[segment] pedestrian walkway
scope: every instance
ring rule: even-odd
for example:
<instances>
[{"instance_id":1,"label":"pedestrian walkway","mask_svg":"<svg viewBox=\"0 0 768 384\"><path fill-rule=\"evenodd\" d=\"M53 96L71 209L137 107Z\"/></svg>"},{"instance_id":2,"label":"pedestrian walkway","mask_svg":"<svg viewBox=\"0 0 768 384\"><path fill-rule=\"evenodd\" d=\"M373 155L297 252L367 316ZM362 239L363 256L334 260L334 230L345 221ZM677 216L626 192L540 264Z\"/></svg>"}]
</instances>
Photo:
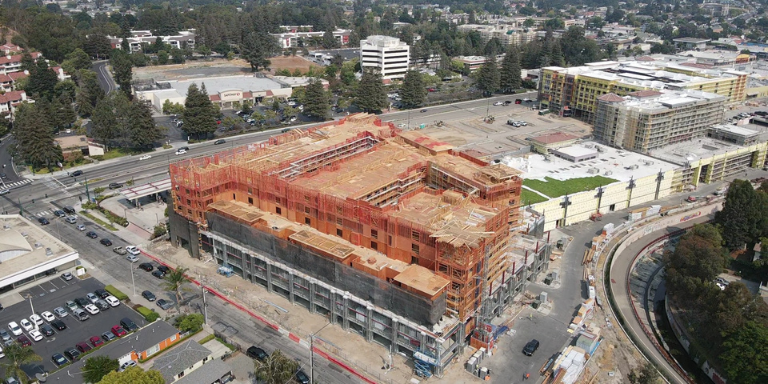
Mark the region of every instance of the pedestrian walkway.
<instances>
[{"instance_id":1,"label":"pedestrian walkway","mask_svg":"<svg viewBox=\"0 0 768 384\"><path fill-rule=\"evenodd\" d=\"M2 182L2 186L6 189L12 189L17 188L23 186L32 182L32 180L30 179L24 179L19 181L8 183Z\"/></svg>"}]
</instances>

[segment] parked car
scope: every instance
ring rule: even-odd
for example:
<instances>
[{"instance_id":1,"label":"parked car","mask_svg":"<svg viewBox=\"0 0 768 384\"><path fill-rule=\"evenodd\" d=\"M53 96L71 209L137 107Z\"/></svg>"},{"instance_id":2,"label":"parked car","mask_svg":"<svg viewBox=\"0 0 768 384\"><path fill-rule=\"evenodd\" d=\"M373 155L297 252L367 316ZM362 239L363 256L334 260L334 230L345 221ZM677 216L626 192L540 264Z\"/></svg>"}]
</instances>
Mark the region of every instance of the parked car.
<instances>
[{"instance_id":1,"label":"parked car","mask_svg":"<svg viewBox=\"0 0 768 384\"><path fill-rule=\"evenodd\" d=\"M37 342L43 339L43 335L42 334L39 330L35 329L34 329L30 331L29 330L29 335L32 339L33 340Z\"/></svg>"},{"instance_id":2,"label":"parked car","mask_svg":"<svg viewBox=\"0 0 768 384\"><path fill-rule=\"evenodd\" d=\"M83 308L90 303L87 299L80 297L76 298L75 297L74 301L79 307ZM69 306L69 302L67 305ZM70 310L75 310L73 309L72 309Z\"/></svg>"},{"instance_id":3,"label":"parked car","mask_svg":"<svg viewBox=\"0 0 768 384\"><path fill-rule=\"evenodd\" d=\"M99 299L99 298L96 294L92 293L87 293L86 296L87 300L92 304L96 303Z\"/></svg>"},{"instance_id":4,"label":"parked car","mask_svg":"<svg viewBox=\"0 0 768 384\"><path fill-rule=\"evenodd\" d=\"M63 308L62 307L58 307L53 310L53 311L56 316L60 318L66 317L68 315L67 311Z\"/></svg>"},{"instance_id":5,"label":"parked car","mask_svg":"<svg viewBox=\"0 0 768 384\"><path fill-rule=\"evenodd\" d=\"M80 353L77 349L73 348L67 348L69 349L65 350L64 354L69 360L74 361L78 359L80 355Z\"/></svg>"},{"instance_id":6,"label":"parked car","mask_svg":"<svg viewBox=\"0 0 768 384\"><path fill-rule=\"evenodd\" d=\"M141 269L142 269L148 272L152 271L154 268L152 264L150 263L141 263L138 268Z\"/></svg>"},{"instance_id":7,"label":"parked car","mask_svg":"<svg viewBox=\"0 0 768 384\"><path fill-rule=\"evenodd\" d=\"M100 299L93 305L96 305L100 311L104 311L110 309L111 307L105 300L101 299Z\"/></svg>"},{"instance_id":8,"label":"parked car","mask_svg":"<svg viewBox=\"0 0 768 384\"><path fill-rule=\"evenodd\" d=\"M252 346L247 349L246 354L248 357L262 361L266 360L269 356L263 349L256 346Z\"/></svg>"},{"instance_id":9,"label":"parked car","mask_svg":"<svg viewBox=\"0 0 768 384\"><path fill-rule=\"evenodd\" d=\"M5 341L7 341L11 339L11 335L6 331L4 329L0 329L0 340Z\"/></svg>"},{"instance_id":10,"label":"parked car","mask_svg":"<svg viewBox=\"0 0 768 384\"><path fill-rule=\"evenodd\" d=\"M34 324L39 325L37 326L44 324L43 319L40 315L36 314L32 314L30 317L30 321Z\"/></svg>"},{"instance_id":11,"label":"parked car","mask_svg":"<svg viewBox=\"0 0 768 384\"><path fill-rule=\"evenodd\" d=\"M107 342L109 342L115 339L116 337L111 331L107 331L107 332L102 333L101 337Z\"/></svg>"},{"instance_id":12,"label":"parked car","mask_svg":"<svg viewBox=\"0 0 768 384\"><path fill-rule=\"evenodd\" d=\"M22 334L22 335L17 338L17 342L23 347L27 347L32 345L32 343L29 338L25 335Z\"/></svg>"},{"instance_id":13,"label":"parked car","mask_svg":"<svg viewBox=\"0 0 768 384\"><path fill-rule=\"evenodd\" d=\"M151 274L155 277L160 278L158 279L163 279L165 275L163 272L158 269L158 270L153 271Z\"/></svg>"},{"instance_id":14,"label":"parked car","mask_svg":"<svg viewBox=\"0 0 768 384\"><path fill-rule=\"evenodd\" d=\"M98 296L99 298L103 299L111 295L104 289L98 289L94 291L94 294Z\"/></svg>"},{"instance_id":15,"label":"parked car","mask_svg":"<svg viewBox=\"0 0 768 384\"><path fill-rule=\"evenodd\" d=\"M90 317L86 311L82 309L79 308L73 311L73 316L76 318L81 321L85 321L89 319Z\"/></svg>"},{"instance_id":16,"label":"parked car","mask_svg":"<svg viewBox=\"0 0 768 384\"><path fill-rule=\"evenodd\" d=\"M539 343L540 342L535 339L532 340L526 344L522 351L523 351L524 354L528 356L532 356L539 347Z\"/></svg>"},{"instance_id":17,"label":"parked car","mask_svg":"<svg viewBox=\"0 0 768 384\"><path fill-rule=\"evenodd\" d=\"M55 316L50 312L48 311L44 311L46 312L41 313L41 317L46 321L49 322L55 320Z\"/></svg>"},{"instance_id":18,"label":"parked car","mask_svg":"<svg viewBox=\"0 0 768 384\"><path fill-rule=\"evenodd\" d=\"M89 337L89 341L94 348L98 347L104 344L104 340L100 337L98 336L94 336L90 338Z\"/></svg>"},{"instance_id":19,"label":"parked car","mask_svg":"<svg viewBox=\"0 0 768 384\"><path fill-rule=\"evenodd\" d=\"M146 299L151 302L155 301L156 299L155 295L150 291L148 290L146 290L142 292L142 296Z\"/></svg>"},{"instance_id":20,"label":"parked car","mask_svg":"<svg viewBox=\"0 0 768 384\"><path fill-rule=\"evenodd\" d=\"M304 371L300 370L296 373L296 380L301 384L309 384L310 382L309 376L304 372Z\"/></svg>"},{"instance_id":21,"label":"parked car","mask_svg":"<svg viewBox=\"0 0 768 384\"><path fill-rule=\"evenodd\" d=\"M127 318L123 318L120 322L120 324L126 331L131 332L135 331L139 329L137 325L129 318L125 317Z\"/></svg>"},{"instance_id":22,"label":"parked car","mask_svg":"<svg viewBox=\"0 0 768 384\"><path fill-rule=\"evenodd\" d=\"M19 326L18 323L12 321L8 324L8 328L11 333L16 336L22 335L23 331Z\"/></svg>"},{"instance_id":23,"label":"parked car","mask_svg":"<svg viewBox=\"0 0 768 384\"><path fill-rule=\"evenodd\" d=\"M130 360L123 364L122 364L118 370L118 372L120 372L124 371L129 368L136 366L137 364L134 360Z\"/></svg>"},{"instance_id":24,"label":"parked car","mask_svg":"<svg viewBox=\"0 0 768 384\"><path fill-rule=\"evenodd\" d=\"M120 301L115 297L110 295L104 299L110 306L115 307L119 305L120 305Z\"/></svg>"},{"instance_id":25,"label":"parked car","mask_svg":"<svg viewBox=\"0 0 768 384\"><path fill-rule=\"evenodd\" d=\"M127 255L126 258L129 262L134 263L140 260L139 259L137 256L130 254L132 255Z\"/></svg>"},{"instance_id":26,"label":"parked car","mask_svg":"<svg viewBox=\"0 0 768 384\"><path fill-rule=\"evenodd\" d=\"M112 246L112 241L106 238L102 238L100 241L101 244L105 246Z\"/></svg>"},{"instance_id":27,"label":"parked car","mask_svg":"<svg viewBox=\"0 0 768 384\"><path fill-rule=\"evenodd\" d=\"M117 337L121 337L127 334L127 333L123 327L115 325L117 326L113 326L111 329L112 334Z\"/></svg>"},{"instance_id":28,"label":"parked car","mask_svg":"<svg viewBox=\"0 0 768 384\"><path fill-rule=\"evenodd\" d=\"M48 324L43 324L39 329L42 333L44 336L49 337L54 335L55 333L52 327Z\"/></svg>"},{"instance_id":29,"label":"parked car","mask_svg":"<svg viewBox=\"0 0 768 384\"><path fill-rule=\"evenodd\" d=\"M87 237L94 239L95 239L99 236L94 232L92 231L88 231L86 234Z\"/></svg>"},{"instance_id":30,"label":"parked car","mask_svg":"<svg viewBox=\"0 0 768 384\"><path fill-rule=\"evenodd\" d=\"M56 330L61 331L66 329L67 328L65 323L63 321L59 320L55 320L51 322L51 324Z\"/></svg>"},{"instance_id":31,"label":"parked car","mask_svg":"<svg viewBox=\"0 0 768 384\"><path fill-rule=\"evenodd\" d=\"M127 252L122 246L118 246L113 248L113 252L119 254L119 255L123 255L127 254Z\"/></svg>"},{"instance_id":32,"label":"parked car","mask_svg":"<svg viewBox=\"0 0 768 384\"><path fill-rule=\"evenodd\" d=\"M498 102L494 102L494 104L492 105L497 106L503 106L504 104L505 103L500 101Z\"/></svg>"},{"instance_id":33,"label":"parked car","mask_svg":"<svg viewBox=\"0 0 768 384\"><path fill-rule=\"evenodd\" d=\"M76 347L80 352L85 353L90 351L91 349L92 351L92 347L85 342L78 342L76 345Z\"/></svg>"},{"instance_id":34,"label":"parked car","mask_svg":"<svg viewBox=\"0 0 768 384\"><path fill-rule=\"evenodd\" d=\"M35 328L33 324L29 320L25 319L21 319L20 322L21 327L25 330L28 331L29 331Z\"/></svg>"},{"instance_id":35,"label":"parked car","mask_svg":"<svg viewBox=\"0 0 768 384\"><path fill-rule=\"evenodd\" d=\"M162 309L165 310L167 310L173 307L173 303L170 301L163 299L161 299L156 301L156 305Z\"/></svg>"},{"instance_id":36,"label":"parked car","mask_svg":"<svg viewBox=\"0 0 768 384\"><path fill-rule=\"evenodd\" d=\"M66 281L68 281L72 280L74 276L70 273L68 272L61 274L61 278Z\"/></svg>"},{"instance_id":37,"label":"parked car","mask_svg":"<svg viewBox=\"0 0 768 384\"><path fill-rule=\"evenodd\" d=\"M141 252L140 251L136 246L126 246L125 249L127 252L133 255L140 255Z\"/></svg>"},{"instance_id":38,"label":"parked car","mask_svg":"<svg viewBox=\"0 0 768 384\"><path fill-rule=\"evenodd\" d=\"M52 355L51 359L57 367L58 366L62 366L70 362L63 355L59 353L56 353Z\"/></svg>"},{"instance_id":39,"label":"parked car","mask_svg":"<svg viewBox=\"0 0 768 384\"><path fill-rule=\"evenodd\" d=\"M100 311L98 307L93 304L87 304L84 309L89 313L92 315L98 314Z\"/></svg>"},{"instance_id":40,"label":"parked car","mask_svg":"<svg viewBox=\"0 0 768 384\"><path fill-rule=\"evenodd\" d=\"M157 268L157 270L161 271L163 274L167 274L170 272L170 268L167 266L163 265L159 265Z\"/></svg>"},{"instance_id":41,"label":"parked car","mask_svg":"<svg viewBox=\"0 0 768 384\"><path fill-rule=\"evenodd\" d=\"M78 308L78 306L76 302L71 300L68 300L65 305L65 306L70 312Z\"/></svg>"}]
</instances>

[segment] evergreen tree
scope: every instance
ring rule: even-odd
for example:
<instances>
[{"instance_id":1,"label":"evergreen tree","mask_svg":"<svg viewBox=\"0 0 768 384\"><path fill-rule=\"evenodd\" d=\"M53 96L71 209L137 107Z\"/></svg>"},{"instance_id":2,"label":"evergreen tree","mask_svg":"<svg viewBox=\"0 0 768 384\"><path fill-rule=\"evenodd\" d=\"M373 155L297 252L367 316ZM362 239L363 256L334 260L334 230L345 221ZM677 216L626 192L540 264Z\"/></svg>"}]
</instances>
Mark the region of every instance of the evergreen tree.
<instances>
[{"instance_id":1,"label":"evergreen tree","mask_svg":"<svg viewBox=\"0 0 768 384\"><path fill-rule=\"evenodd\" d=\"M132 54L130 44L127 39L127 38L124 37L121 42L121 49L128 54Z\"/></svg>"},{"instance_id":2,"label":"evergreen tree","mask_svg":"<svg viewBox=\"0 0 768 384\"><path fill-rule=\"evenodd\" d=\"M69 99L65 97L58 97L53 99L53 101L50 106L50 114L53 127L58 130L59 129L69 126L76 121L76 114Z\"/></svg>"},{"instance_id":3,"label":"evergreen tree","mask_svg":"<svg viewBox=\"0 0 768 384\"><path fill-rule=\"evenodd\" d=\"M58 80L56 73L49 69L47 62L44 60L39 60L32 69L25 90L35 99L44 98L48 100L52 99L55 93L55 87Z\"/></svg>"},{"instance_id":4,"label":"evergreen tree","mask_svg":"<svg viewBox=\"0 0 768 384\"><path fill-rule=\"evenodd\" d=\"M339 43L337 39L333 36L332 30L328 30L323 34L323 38L322 43L323 48L330 49L337 48L339 47Z\"/></svg>"},{"instance_id":5,"label":"evergreen tree","mask_svg":"<svg viewBox=\"0 0 768 384\"><path fill-rule=\"evenodd\" d=\"M91 118L91 133L93 137L102 142L105 146L105 150L108 150L120 136L121 132L126 128L122 121L126 120L128 101L124 94L113 92L98 101Z\"/></svg>"},{"instance_id":6,"label":"evergreen tree","mask_svg":"<svg viewBox=\"0 0 768 384\"><path fill-rule=\"evenodd\" d=\"M551 65L565 67L566 63L564 58L560 41L555 41L552 46L551 57Z\"/></svg>"},{"instance_id":7,"label":"evergreen tree","mask_svg":"<svg viewBox=\"0 0 768 384\"><path fill-rule=\"evenodd\" d=\"M271 65L271 61L267 59L275 54L279 49L276 42L273 37L266 32L250 32L244 39L241 49L241 57L248 62L251 66L252 71L258 71L260 67L266 69Z\"/></svg>"},{"instance_id":8,"label":"evergreen tree","mask_svg":"<svg viewBox=\"0 0 768 384\"><path fill-rule=\"evenodd\" d=\"M500 85L500 76L494 56L487 56L485 62L478 71L477 83L477 87L483 91L486 96L492 94L498 90Z\"/></svg>"},{"instance_id":9,"label":"evergreen tree","mask_svg":"<svg viewBox=\"0 0 768 384\"><path fill-rule=\"evenodd\" d=\"M95 357L91 357L86 360L83 371L83 378L86 382L93 383L98 383L105 376L111 372L119 370L119 364L117 359L112 359L104 355Z\"/></svg>"},{"instance_id":10,"label":"evergreen tree","mask_svg":"<svg viewBox=\"0 0 768 384\"><path fill-rule=\"evenodd\" d=\"M104 92L100 86L95 72L88 70L80 70L78 73L78 86L76 94L76 100L78 113L82 116L87 117L92 114L97 104L104 96Z\"/></svg>"},{"instance_id":11,"label":"evergreen tree","mask_svg":"<svg viewBox=\"0 0 768 384\"><path fill-rule=\"evenodd\" d=\"M132 74L132 69L133 63L129 55L122 51L118 50L114 50L111 58L110 59L110 63L113 67L114 77L117 84L122 92L130 99L132 98L131 90Z\"/></svg>"},{"instance_id":12,"label":"evergreen tree","mask_svg":"<svg viewBox=\"0 0 768 384\"><path fill-rule=\"evenodd\" d=\"M748 180L734 180L729 187L722 210L716 213L715 219L721 229L723 239L727 247L731 249L736 249L747 244L751 245L755 243L760 235L758 225L763 211L760 209L761 205L757 194Z\"/></svg>"},{"instance_id":13,"label":"evergreen tree","mask_svg":"<svg viewBox=\"0 0 768 384\"><path fill-rule=\"evenodd\" d=\"M29 71L30 73L34 70L35 66L36 63L34 59L28 51L26 51L22 54L21 65L21 70L24 71Z\"/></svg>"},{"instance_id":14,"label":"evergreen tree","mask_svg":"<svg viewBox=\"0 0 768 384\"><path fill-rule=\"evenodd\" d=\"M214 106L210 100L204 84L199 89L195 83L189 86L185 103L185 108L182 115L184 123L183 128L186 133L197 138L205 137L216 130L216 118Z\"/></svg>"},{"instance_id":15,"label":"evergreen tree","mask_svg":"<svg viewBox=\"0 0 768 384\"><path fill-rule=\"evenodd\" d=\"M153 144L164 137L160 129L155 123L150 106L138 100L133 100L130 105L129 109L130 117L128 129L128 134L130 138L131 146L135 148L146 149L152 148Z\"/></svg>"},{"instance_id":16,"label":"evergreen tree","mask_svg":"<svg viewBox=\"0 0 768 384\"><path fill-rule=\"evenodd\" d=\"M427 94L422 74L415 70L411 70L406 73L400 92L400 95L402 104L408 108L414 108L422 104Z\"/></svg>"},{"instance_id":17,"label":"evergreen tree","mask_svg":"<svg viewBox=\"0 0 768 384\"><path fill-rule=\"evenodd\" d=\"M317 118L323 120L325 120L328 116L330 105L328 94L323 87L322 83L317 80L312 80L306 87L304 98L304 113L308 116Z\"/></svg>"},{"instance_id":18,"label":"evergreen tree","mask_svg":"<svg viewBox=\"0 0 768 384\"><path fill-rule=\"evenodd\" d=\"M354 100L355 105L362 110L369 113L376 113L381 111L387 104L386 94L384 88L380 72L372 69L365 69L356 90Z\"/></svg>"},{"instance_id":19,"label":"evergreen tree","mask_svg":"<svg viewBox=\"0 0 768 384\"><path fill-rule=\"evenodd\" d=\"M504 93L520 88L522 79L521 78L521 72L519 52L516 46L512 45L509 48L501 64L500 77L500 88Z\"/></svg>"},{"instance_id":20,"label":"evergreen tree","mask_svg":"<svg viewBox=\"0 0 768 384\"><path fill-rule=\"evenodd\" d=\"M53 129L49 120L42 108L34 104L22 103L17 110L13 128L14 136L16 140L17 150L20 156L29 164L38 169L45 167L52 170L62 159L62 155L61 148L55 144Z\"/></svg>"}]
</instances>

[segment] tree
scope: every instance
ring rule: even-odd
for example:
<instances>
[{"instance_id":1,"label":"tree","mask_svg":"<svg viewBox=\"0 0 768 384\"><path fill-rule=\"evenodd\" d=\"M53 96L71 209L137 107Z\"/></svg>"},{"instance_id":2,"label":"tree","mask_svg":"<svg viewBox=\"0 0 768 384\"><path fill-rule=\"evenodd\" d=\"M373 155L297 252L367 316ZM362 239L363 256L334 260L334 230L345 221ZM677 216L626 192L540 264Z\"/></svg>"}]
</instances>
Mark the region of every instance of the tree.
<instances>
[{"instance_id":1,"label":"tree","mask_svg":"<svg viewBox=\"0 0 768 384\"><path fill-rule=\"evenodd\" d=\"M204 322L204 315L197 313L192 314L188 314L180 316L175 319L174 325L179 329L184 332L195 332L201 329Z\"/></svg>"},{"instance_id":2,"label":"tree","mask_svg":"<svg viewBox=\"0 0 768 384\"><path fill-rule=\"evenodd\" d=\"M198 138L205 137L216 130L216 114L212 103L209 98L204 83L199 90L195 83L189 86L183 114L182 114L184 123L183 128L185 132Z\"/></svg>"},{"instance_id":3,"label":"tree","mask_svg":"<svg viewBox=\"0 0 768 384\"><path fill-rule=\"evenodd\" d=\"M45 98L50 101L53 97L55 92L55 87L58 80L56 73L51 70L45 60L38 60L32 70L31 70L25 90L35 99Z\"/></svg>"},{"instance_id":4,"label":"tree","mask_svg":"<svg viewBox=\"0 0 768 384\"><path fill-rule=\"evenodd\" d=\"M162 65L167 65L169 61L170 56L168 52L164 50L160 50L157 54L158 59L157 64Z\"/></svg>"},{"instance_id":5,"label":"tree","mask_svg":"<svg viewBox=\"0 0 768 384\"><path fill-rule=\"evenodd\" d=\"M188 282L188 278L185 275L188 269L177 265L177 268L172 270L164 277L164 281L163 285L164 289L170 292L173 292L176 298L178 308L182 299L182 295L181 291L184 284Z\"/></svg>"},{"instance_id":6,"label":"tree","mask_svg":"<svg viewBox=\"0 0 768 384\"><path fill-rule=\"evenodd\" d=\"M266 360L262 361L256 359L254 362L254 372L257 378L267 384L283 384L289 382L298 370L299 367L298 362L286 356L279 350L275 350Z\"/></svg>"},{"instance_id":7,"label":"tree","mask_svg":"<svg viewBox=\"0 0 768 384\"><path fill-rule=\"evenodd\" d=\"M67 55L65 60L62 62L61 66L67 73L72 74L79 70L84 69L90 69L92 64L91 60L89 56L86 52L79 48L78 48Z\"/></svg>"},{"instance_id":8,"label":"tree","mask_svg":"<svg viewBox=\"0 0 768 384\"><path fill-rule=\"evenodd\" d=\"M119 363L117 359L112 359L105 355L93 357L86 359L83 369L83 379L89 383L97 383L101 381L104 376L119 369Z\"/></svg>"},{"instance_id":9,"label":"tree","mask_svg":"<svg viewBox=\"0 0 768 384\"><path fill-rule=\"evenodd\" d=\"M91 119L92 125L92 136L104 144L105 150L109 150L113 143L126 128L125 120L128 115L129 102L123 93L117 93L113 92L100 100L95 108Z\"/></svg>"},{"instance_id":10,"label":"tree","mask_svg":"<svg viewBox=\"0 0 768 384\"><path fill-rule=\"evenodd\" d=\"M21 368L22 365L28 364L37 361L42 361L42 358L34 352L32 348L23 347L19 344L13 343L4 347L3 352L5 356L4 362L0 366L4 369L6 377L13 376L17 377L24 383L28 382L26 373Z\"/></svg>"},{"instance_id":11,"label":"tree","mask_svg":"<svg viewBox=\"0 0 768 384\"><path fill-rule=\"evenodd\" d=\"M493 37L488 41L483 49L484 55L489 56L494 56L504 51L503 46L501 42L497 37Z\"/></svg>"},{"instance_id":12,"label":"tree","mask_svg":"<svg viewBox=\"0 0 768 384\"><path fill-rule=\"evenodd\" d=\"M110 63L113 67L114 77L117 84L125 95L130 99L132 98L131 90L132 70L133 63L129 55L122 51L118 50L114 50L110 59Z\"/></svg>"},{"instance_id":13,"label":"tree","mask_svg":"<svg viewBox=\"0 0 768 384\"><path fill-rule=\"evenodd\" d=\"M129 138L130 145L134 148L141 149L151 149L154 143L162 139L164 135L160 127L156 125L152 115L151 106L135 99L130 104L129 111L128 130L127 134Z\"/></svg>"},{"instance_id":14,"label":"tree","mask_svg":"<svg viewBox=\"0 0 768 384\"><path fill-rule=\"evenodd\" d=\"M743 327L727 336L719 357L724 369L727 374L729 381L740 383L763 383L768 382L768 329L762 324L750 321Z\"/></svg>"},{"instance_id":15,"label":"tree","mask_svg":"<svg viewBox=\"0 0 768 384\"><path fill-rule=\"evenodd\" d=\"M520 88L522 79L521 74L520 59L517 47L513 45L509 48L502 61L500 73L500 88L504 93Z\"/></svg>"},{"instance_id":16,"label":"tree","mask_svg":"<svg viewBox=\"0 0 768 384\"><path fill-rule=\"evenodd\" d=\"M25 52L22 54L21 63L21 70L23 71L27 71L31 72L34 70L36 63L35 59L33 58L29 52Z\"/></svg>"},{"instance_id":17,"label":"tree","mask_svg":"<svg viewBox=\"0 0 768 384\"><path fill-rule=\"evenodd\" d=\"M655 384L659 382L660 376L658 372L654 366L650 363L647 363L639 369L632 370L629 374L629 380L631 384Z\"/></svg>"},{"instance_id":18,"label":"tree","mask_svg":"<svg viewBox=\"0 0 768 384\"><path fill-rule=\"evenodd\" d=\"M17 110L13 128L13 132L16 139L16 149L21 157L34 168L38 169L45 167L51 169L63 159L61 149L55 144L53 129L44 109L37 105L31 105L23 102Z\"/></svg>"},{"instance_id":19,"label":"tree","mask_svg":"<svg viewBox=\"0 0 768 384\"><path fill-rule=\"evenodd\" d=\"M477 83L477 87L485 93L486 95L491 94L498 90L500 85L500 75L495 60L495 56L487 56L485 62L478 71Z\"/></svg>"},{"instance_id":20,"label":"tree","mask_svg":"<svg viewBox=\"0 0 768 384\"><path fill-rule=\"evenodd\" d=\"M338 48L339 46L339 42L334 36L331 30L327 30L323 35L323 39L321 44L323 48L328 49Z\"/></svg>"},{"instance_id":21,"label":"tree","mask_svg":"<svg viewBox=\"0 0 768 384\"><path fill-rule=\"evenodd\" d=\"M741 247L746 244L755 242L759 240L758 223L763 213L760 209L755 209L759 206L757 195L749 181L736 179L732 182L728 190L722 210L716 213L715 218L716 223L720 226L723 238L727 247L731 249L735 249Z\"/></svg>"},{"instance_id":22,"label":"tree","mask_svg":"<svg viewBox=\"0 0 768 384\"><path fill-rule=\"evenodd\" d=\"M158 370L153 370L145 371L141 368L137 366L129 368L122 372L111 372L102 378L99 384L164 384L165 380L162 375Z\"/></svg>"},{"instance_id":23,"label":"tree","mask_svg":"<svg viewBox=\"0 0 768 384\"><path fill-rule=\"evenodd\" d=\"M93 113L94 109L98 103L104 96L104 92L100 86L95 72L83 69L83 70L78 71L78 86L76 94L76 99L78 113L82 116L88 117Z\"/></svg>"},{"instance_id":24,"label":"tree","mask_svg":"<svg viewBox=\"0 0 768 384\"><path fill-rule=\"evenodd\" d=\"M386 94L384 88L380 72L372 69L365 69L356 90L354 102L357 107L366 112L371 113L380 112L387 104Z\"/></svg>"},{"instance_id":25,"label":"tree","mask_svg":"<svg viewBox=\"0 0 768 384\"><path fill-rule=\"evenodd\" d=\"M402 104L408 108L415 108L423 103L427 93L421 73L415 70L411 70L406 73L400 92Z\"/></svg>"},{"instance_id":26,"label":"tree","mask_svg":"<svg viewBox=\"0 0 768 384\"><path fill-rule=\"evenodd\" d=\"M308 116L316 118L324 121L328 116L330 105L328 94L324 88L322 83L316 79L313 79L306 87L304 94L304 113Z\"/></svg>"},{"instance_id":27,"label":"tree","mask_svg":"<svg viewBox=\"0 0 768 384\"><path fill-rule=\"evenodd\" d=\"M725 259L722 248L719 244L722 240L713 226L708 224L699 224L690 232L682 236L674 251L664 255L664 264L667 277L667 287L671 295L683 300L692 299L701 296L701 292L705 292L713 287L712 281L722 270L725 264Z\"/></svg>"},{"instance_id":28,"label":"tree","mask_svg":"<svg viewBox=\"0 0 768 384\"><path fill-rule=\"evenodd\" d=\"M257 71L261 68L266 69L271 65L271 61L267 59L280 49L279 48L274 38L265 32L252 32L245 37L241 49L241 57L250 64L252 71Z\"/></svg>"},{"instance_id":29,"label":"tree","mask_svg":"<svg viewBox=\"0 0 768 384\"><path fill-rule=\"evenodd\" d=\"M49 113L53 127L57 129L69 126L76 121L77 117L70 100L62 95L62 97L54 98L50 106Z\"/></svg>"}]
</instances>

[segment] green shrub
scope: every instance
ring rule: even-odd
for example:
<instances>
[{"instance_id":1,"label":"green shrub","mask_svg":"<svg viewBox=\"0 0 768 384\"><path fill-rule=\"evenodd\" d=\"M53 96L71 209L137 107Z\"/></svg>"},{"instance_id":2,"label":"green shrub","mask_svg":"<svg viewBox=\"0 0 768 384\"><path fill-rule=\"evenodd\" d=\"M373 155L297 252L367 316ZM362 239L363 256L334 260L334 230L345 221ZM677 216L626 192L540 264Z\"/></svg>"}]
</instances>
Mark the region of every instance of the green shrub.
<instances>
[{"instance_id":1,"label":"green shrub","mask_svg":"<svg viewBox=\"0 0 768 384\"><path fill-rule=\"evenodd\" d=\"M136 310L149 322L153 322L159 318L159 314L158 314L150 309L147 308L142 306L137 306Z\"/></svg>"},{"instance_id":2,"label":"green shrub","mask_svg":"<svg viewBox=\"0 0 768 384\"><path fill-rule=\"evenodd\" d=\"M203 345L204 344L214 339L215 337L215 335L213 334L209 334L209 335L205 337L200 340L199 339L199 344Z\"/></svg>"},{"instance_id":3,"label":"green shrub","mask_svg":"<svg viewBox=\"0 0 768 384\"><path fill-rule=\"evenodd\" d=\"M182 315L176 318L174 324L178 329L184 332L196 332L201 329L204 322L204 318L202 314L189 314L187 315Z\"/></svg>"},{"instance_id":4,"label":"green shrub","mask_svg":"<svg viewBox=\"0 0 768 384\"><path fill-rule=\"evenodd\" d=\"M98 187L92 190L96 194L100 194L106 190L106 188L104 187Z\"/></svg>"},{"instance_id":5,"label":"green shrub","mask_svg":"<svg viewBox=\"0 0 768 384\"><path fill-rule=\"evenodd\" d=\"M128 299L128 296L118 289L111 285L107 285L105 288L106 291L119 300L123 301Z\"/></svg>"},{"instance_id":6,"label":"green shrub","mask_svg":"<svg viewBox=\"0 0 768 384\"><path fill-rule=\"evenodd\" d=\"M95 209L98 207L96 203L92 202L85 202L87 203L83 203L82 206L83 209Z\"/></svg>"}]
</instances>

